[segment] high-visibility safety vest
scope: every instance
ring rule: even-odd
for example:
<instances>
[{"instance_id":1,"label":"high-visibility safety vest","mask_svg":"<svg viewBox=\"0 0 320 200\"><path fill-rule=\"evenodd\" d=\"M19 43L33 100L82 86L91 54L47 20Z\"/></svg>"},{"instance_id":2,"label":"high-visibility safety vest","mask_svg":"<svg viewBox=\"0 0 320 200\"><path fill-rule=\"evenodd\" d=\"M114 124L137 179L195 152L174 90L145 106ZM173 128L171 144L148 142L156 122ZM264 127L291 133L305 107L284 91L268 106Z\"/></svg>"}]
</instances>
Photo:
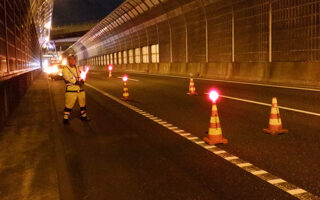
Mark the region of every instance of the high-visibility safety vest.
<instances>
[{"instance_id":1,"label":"high-visibility safety vest","mask_svg":"<svg viewBox=\"0 0 320 200\"><path fill-rule=\"evenodd\" d=\"M73 92L78 92L83 91L83 87L75 84L77 80L80 81L80 70L78 66L70 67L72 66L64 66L63 71L62 70L63 77L66 83L66 91Z\"/></svg>"}]
</instances>

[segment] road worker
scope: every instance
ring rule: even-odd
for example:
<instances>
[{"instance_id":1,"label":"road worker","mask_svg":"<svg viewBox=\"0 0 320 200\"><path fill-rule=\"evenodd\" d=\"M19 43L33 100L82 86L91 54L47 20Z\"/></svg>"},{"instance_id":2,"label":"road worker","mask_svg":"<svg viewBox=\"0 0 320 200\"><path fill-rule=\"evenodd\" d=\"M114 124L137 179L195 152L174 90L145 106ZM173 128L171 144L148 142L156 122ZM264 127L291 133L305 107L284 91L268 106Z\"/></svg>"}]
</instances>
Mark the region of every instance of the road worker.
<instances>
[{"instance_id":1,"label":"road worker","mask_svg":"<svg viewBox=\"0 0 320 200\"><path fill-rule=\"evenodd\" d=\"M64 124L69 124L69 117L76 101L78 98L78 102L80 107L80 116L81 120L88 121L89 121L89 119L87 115L86 106L85 96L85 92L83 88L84 82L84 80L80 78L80 73L81 73L80 69L76 64L76 57L73 55L69 55L67 59L68 63L67 64L63 69L62 73L66 84L65 103L64 114L64 118L63 120Z\"/></svg>"}]
</instances>

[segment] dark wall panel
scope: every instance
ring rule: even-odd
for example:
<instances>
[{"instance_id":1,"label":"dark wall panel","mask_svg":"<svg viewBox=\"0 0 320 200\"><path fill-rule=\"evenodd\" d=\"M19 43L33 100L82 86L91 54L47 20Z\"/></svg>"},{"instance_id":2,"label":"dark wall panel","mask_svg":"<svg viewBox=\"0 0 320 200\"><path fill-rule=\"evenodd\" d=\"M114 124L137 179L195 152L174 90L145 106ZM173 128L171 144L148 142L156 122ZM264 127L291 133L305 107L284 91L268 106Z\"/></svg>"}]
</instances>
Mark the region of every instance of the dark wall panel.
<instances>
[{"instance_id":1,"label":"dark wall panel","mask_svg":"<svg viewBox=\"0 0 320 200\"><path fill-rule=\"evenodd\" d=\"M274 61L320 61L320 2L315 0L306 1L294 0L288 1L278 0L274 0L272 4L273 22L273 50L272 55Z\"/></svg>"}]
</instances>

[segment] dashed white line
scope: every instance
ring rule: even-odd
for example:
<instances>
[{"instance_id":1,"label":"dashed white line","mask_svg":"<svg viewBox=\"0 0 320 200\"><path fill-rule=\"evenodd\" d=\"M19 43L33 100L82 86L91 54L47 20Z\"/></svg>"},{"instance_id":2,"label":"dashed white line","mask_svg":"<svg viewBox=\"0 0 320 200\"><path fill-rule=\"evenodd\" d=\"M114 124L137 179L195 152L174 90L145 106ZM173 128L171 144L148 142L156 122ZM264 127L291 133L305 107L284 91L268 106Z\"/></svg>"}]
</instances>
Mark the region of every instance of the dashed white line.
<instances>
[{"instance_id":1,"label":"dashed white line","mask_svg":"<svg viewBox=\"0 0 320 200\"><path fill-rule=\"evenodd\" d=\"M205 146L203 147L207 149L218 148L216 146Z\"/></svg>"},{"instance_id":2,"label":"dashed white line","mask_svg":"<svg viewBox=\"0 0 320 200\"><path fill-rule=\"evenodd\" d=\"M192 136L192 134L188 133L181 129L178 130L174 129L172 131L190 140L204 148L209 150L216 155L243 169L267 182L288 193L300 199L306 200L311 198L312 199L318 199L320 198L310 193L305 190L298 187L289 183L284 180L279 178L275 178L270 180L267 180L259 175L269 174L275 177L275 176L271 174L264 170L258 168L258 167L254 166L257 170L255 171L249 171L248 167L253 166L251 163L246 162L235 156L234 156L223 150L222 150L213 145L209 146L210 145L205 145L203 141L192 141L200 138ZM141 112L149 114L141 110L133 108L131 105L105 92L89 84L85 84L88 86L104 95L117 102L141 114ZM174 125L169 124L161 119L154 117L147 117L157 123L169 129L169 128L162 124L173 126ZM232 160L237 160L242 162L239 163L233 163ZM279 183L286 183L287 186L280 186ZM223 156L223 152L229 154L228 156ZM211 151L211 149L220 149L215 151ZM301 194L307 195L308 197L301 196ZM179 127L173 127L178 128Z\"/></svg>"},{"instance_id":3,"label":"dashed white line","mask_svg":"<svg viewBox=\"0 0 320 200\"><path fill-rule=\"evenodd\" d=\"M308 192L302 189L298 188L298 189L287 190L288 193L292 195L303 194L301 193L305 193Z\"/></svg>"},{"instance_id":4,"label":"dashed white line","mask_svg":"<svg viewBox=\"0 0 320 200\"><path fill-rule=\"evenodd\" d=\"M277 179L273 179L266 181L269 182L270 184L274 184L273 185L286 182L285 180L279 178Z\"/></svg>"},{"instance_id":5,"label":"dashed white line","mask_svg":"<svg viewBox=\"0 0 320 200\"><path fill-rule=\"evenodd\" d=\"M242 168L243 167L253 166L252 165L251 163L240 163L236 165L240 167Z\"/></svg>"},{"instance_id":6,"label":"dashed white line","mask_svg":"<svg viewBox=\"0 0 320 200\"><path fill-rule=\"evenodd\" d=\"M173 130L179 129L176 127L168 127L168 129Z\"/></svg>"},{"instance_id":7,"label":"dashed white line","mask_svg":"<svg viewBox=\"0 0 320 200\"><path fill-rule=\"evenodd\" d=\"M230 157L225 157L225 159L229 161L239 159L238 157L234 156L228 156Z\"/></svg>"},{"instance_id":8,"label":"dashed white line","mask_svg":"<svg viewBox=\"0 0 320 200\"><path fill-rule=\"evenodd\" d=\"M256 171L250 172L254 175L261 175L269 173L263 170L258 170Z\"/></svg>"},{"instance_id":9,"label":"dashed white line","mask_svg":"<svg viewBox=\"0 0 320 200\"><path fill-rule=\"evenodd\" d=\"M217 154L228 153L226 151L222 150L218 151L214 151L213 153L219 155Z\"/></svg>"},{"instance_id":10,"label":"dashed white line","mask_svg":"<svg viewBox=\"0 0 320 200\"><path fill-rule=\"evenodd\" d=\"M198 137L186 137L187 139L191 140L200 139Z\"/></svg>"}]
</instances>

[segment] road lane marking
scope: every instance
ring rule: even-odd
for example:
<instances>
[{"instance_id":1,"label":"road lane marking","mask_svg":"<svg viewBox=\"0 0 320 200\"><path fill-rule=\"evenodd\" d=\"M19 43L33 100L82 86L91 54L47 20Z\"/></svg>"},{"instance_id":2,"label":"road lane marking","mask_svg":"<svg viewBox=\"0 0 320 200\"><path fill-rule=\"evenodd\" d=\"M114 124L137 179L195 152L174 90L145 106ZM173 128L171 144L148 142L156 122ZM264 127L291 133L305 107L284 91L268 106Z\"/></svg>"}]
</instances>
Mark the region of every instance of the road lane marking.
<instances>
[{"instance_id":1,"label":"road lane marking","mask_svg":"<svg viewBox=\"0 0 320 200\"><path fill-rule=\"evenodd\" d=\"M301 194L302 193L306 193L306 191L302 189L298 188L300 189L294 189L286 191L292 195Z\"/></svg>"},{"instance_id":2,"label":"road lane marking","mask_svg":"<svg viewBox=\"0 0 320 200\"><path fill-rule=\"evenodd\" d=\"M265 106L270 107L273 105L271 104L266 103L250 100L239 98L229 96L221 95L219 95L223 98L239 101L250 103L254 104L261 105ZM282 106L278 106L280 109L287 110L300 113L316 116L320 117L320 113L318 113L307 111L302 110L298 109L291 108ZM204 93L207 94L209 93Z\"/></svg>"},{"instance_id":3,"label":"road lane marking","mask_svg":"<svg viewBox=\"0 0 320 200\"><path fill-rule=\"evenodd\" d=\"M226 151L222 150L218 151L214 151L213 153L217 154L218 156L218 154L227 153Z\"/></svg>"},{"instance_id":4,"label":"road lane marking","mask_svg":"<svg viewBox=\"0 0 320 200\"><path fill-rule=\"evenodd\" d=\"M277 184L287 182L285 180L278 178L276 179L274 179L268 180L269 183L274 185Z\"/></svg>"},{"instance_id":5,"label":"road lane marking","mask_svg":"<svg viewBox=\"0 0 320 200\"><path fill-rule=\"evenodd\" d=\"M199 139L198 137L185 137L190 140L194 140Z\"/></svg>"},{"instance_id":6,"label":"road lane marking","mask_svg":"<svg viewBox=\"0 0 320 200\"><path fill-rule=\"evenodd\" d=\"M263 170L258 170L256 171L250 172L255 175L261 175L269 173Z\"/></svg>"},{"instance_id":7,"label":"road lane marking","mask_svg":"<svg viewBox=\"0 0 320 200\"><path fill-rule=\"evenodd\" d=\"M135 82L139 82L139 80L130 78L128 78L128 80L135 81ZM116 78L122 79L124 77L118 77Z\"/></svg>"},{"instance_id":8,"label":"road lane marking","mask_svg":"<svg viewBox=\"0 0 320 200\"><path fill-rule=\"evenodd\" d=\"M236 165L240 167L242 167L240 168L251 166L253 165L250 163L240 163Z\"/></svg>"},{"instance_id":9,"label":"road lane marking","mask_svg":"<svg viewBox=\"0 0 320 200\"><path fill-rule=\"evenodd\" d=\"M225 159L229 161L239 159L238 157L234 156L228 156L230 157L225 157Z\"/></svg>"},{"instance_id":10,"label":"road lane marking","mask_svg":"<svg viewBox=\"0 0 320 200\"><path fill-rule=\"evenodd\" d=\"M216 146L205 146L203 147L207 149L218 148Z\"/></svg>"},{"instance_id":11,"label":"road lane marking","mask_svg":"<svg viewBox=\"0 0 320 200\"><path fill-rule=\"evenodd\" d=\"M221 80L216 79L200 78L192 78L195 80L203 80L215 82L235 83L237 84L250 85L268 87L281 88L285 89L302 90L307 91L320 92L320 89L314 88L295 87L291 86L285 86L268 84L256 83L243 82L239 81ZM134 74L138 74L156 76L169 77L185 79L190 79L190 77L181 76L169 75L157 74L141 73L128 70L125 70Z\"/></svg>"},{"instance_id":12,"label":"road lane marking","mask_svg":"<svg viewBox=\"0 0 320 200\"><path fill-rule=\"evenodd\" d=\"M176 133L183 137L200 146L204 148L223 159L229 162L234 165L239 167L251 174L261 179L262 180L267 182L282 190L295 197L299 199L306 200L313 199L315 200L320 198L318 196L314 195L307 191L292 184L291 184L284 180L279 178L268 172L257 167L252 164L245 161L213 145L212 146L204 144L204 142L194 141L193 139L201 139L177 127L179 130L170 130ZM105 96L134 111L139 113L142 111L139 112L126 102L119 99L87 83L85 85L95 90ZM157 123L161 122L161 124L169 124L169 123L159 118L154 120L148 117L147 118ZM255 167L256 171L249 171L253 169L247 167ZM268 179L263 175L267 175L273 177ZM224 153L230 154L225 156ZM218 149L215 151L210 149ZM283 185L280 183L287 183ZM162 125L165 128L170 129ZM236 160L238 162L232 162ZM189 139L192 138L192 140Z\"/></svg>"}]
</instances>

